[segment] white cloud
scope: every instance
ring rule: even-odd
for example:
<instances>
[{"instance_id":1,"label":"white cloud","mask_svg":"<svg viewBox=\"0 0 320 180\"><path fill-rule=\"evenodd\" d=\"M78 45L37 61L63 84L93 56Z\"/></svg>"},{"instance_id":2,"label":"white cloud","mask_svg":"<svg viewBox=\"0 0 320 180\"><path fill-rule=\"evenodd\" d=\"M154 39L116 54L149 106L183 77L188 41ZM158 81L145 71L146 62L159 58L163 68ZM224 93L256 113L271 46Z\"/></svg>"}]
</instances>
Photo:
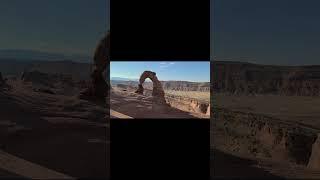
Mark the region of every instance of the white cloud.
<instances>
[{"instance_id":1,"label":"white cloud","mask_svg":"<svg viewBox=\"0 0 320 180\"><path fill-rule=\"evenodd\" d=\"M166 64L170 65L174 65L176 63L172 62L160 62L160 65L166 65Z\"/></svg>"},{"instance_id":2,"label":"white cloud","mask_svg":"<svg viewBox=\"0 0 320 180\"><path fill-rule=\"evenodd\" d=\"M160 65L160 68L165 68L169 67L169 65Z\"/></svg>"},{"instance_id":3,"label":"white cloud","mask_svg":"<svg viewBox=\"0 0 320 180\"><path fill-rule=\"evenodd\" d=\"M165 70L176 63L172 62L161 62L160 65L160 70Z\"/></svg>"}]
</instances>

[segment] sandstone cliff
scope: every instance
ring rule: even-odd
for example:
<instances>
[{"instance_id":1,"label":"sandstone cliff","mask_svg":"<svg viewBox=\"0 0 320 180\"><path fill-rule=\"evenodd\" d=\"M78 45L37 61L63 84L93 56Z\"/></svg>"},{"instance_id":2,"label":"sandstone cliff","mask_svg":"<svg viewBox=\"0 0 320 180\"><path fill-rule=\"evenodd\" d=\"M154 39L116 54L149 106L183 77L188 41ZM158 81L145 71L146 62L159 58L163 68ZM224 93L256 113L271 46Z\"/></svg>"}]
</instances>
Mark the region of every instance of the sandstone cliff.
<instances>
[{"instance_id":1,"label":"sandstone cliff","mask_svg":"<svg viewBox=\"0 0 320 180\"><path fill-rule=\"evenodd\" d=\"M319 169L320 160L318 155L320 150L318 144L318 136L319 130L304 126L288 123L274 118L259 114L248 113L232 111L225 109L215 108L214 119L220 119L211 124L211 129L214 134L214 138L212 140L211 145L218 149L245 155L252 157L266 158L278 162L288 162L305 166L307 166L313 169Z\"/></svg>"},{"instance_id":2,"label":"sandstone cliff","mask_svg":"<svg viewBox=\"0 0 320 180\"><path fill-rule=\"evenodd\" d=\"M179 81L160 81L162 85L164 90L168 90L185 91L194 91L209 92L210 90L210 82L197 82ZM138 82L134 81L120 81L112 80L111 83L115 85L118 84L123 84L133 86L138 86ZM153 86L152 82L144 82L143 86L147 89L152 89L153 87Z\"/></svg>"},{"instance_id":3,"label":"sandstone cliff","mask_svg":"<svg viewBox=\"0 0 320 180\"><path fill-rule=\"evenodd\" d=\"M210 91L210 82L196 82L178 81L162 81L163 88L166 90L171 90L188 91L201 91L205 92L206 91Z\"/></svg>"},{"instance_id":4,"label":"sandstone cliff","mask_svg":"<svg viewBox=\"0 0 320 180\"><path fill-rule=\"evenodd\" d=\"M283 66L261 65L238 62L232 62L216 61L211 65L213 84L213 92L221 92L235 94L267 94L286 95L309 96L316 96L320 95L320 66Z\"/></svg>"}]
</instances>

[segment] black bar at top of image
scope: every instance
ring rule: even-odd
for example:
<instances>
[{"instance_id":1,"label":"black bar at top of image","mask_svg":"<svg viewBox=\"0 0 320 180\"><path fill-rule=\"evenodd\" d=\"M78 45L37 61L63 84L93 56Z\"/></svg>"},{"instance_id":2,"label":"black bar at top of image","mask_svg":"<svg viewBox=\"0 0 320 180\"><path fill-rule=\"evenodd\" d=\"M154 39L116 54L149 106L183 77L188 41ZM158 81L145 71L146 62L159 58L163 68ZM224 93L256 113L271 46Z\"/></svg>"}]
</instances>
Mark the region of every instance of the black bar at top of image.
<instances>
[{"instance_id":1,"label":"black bar at top of image","mask_svg":"<svg viewBox=\"0 0 320 180\"><path fill-rule=\"evenodd\" d=\"M126 60L150 60L154 59L159 60L198 60L209 59L210 55L210 0L193 1L169 0L154 1L128 0L111 0L111 31L112 35L111 42L111 61Z\"/></svg>"}]
</instances>

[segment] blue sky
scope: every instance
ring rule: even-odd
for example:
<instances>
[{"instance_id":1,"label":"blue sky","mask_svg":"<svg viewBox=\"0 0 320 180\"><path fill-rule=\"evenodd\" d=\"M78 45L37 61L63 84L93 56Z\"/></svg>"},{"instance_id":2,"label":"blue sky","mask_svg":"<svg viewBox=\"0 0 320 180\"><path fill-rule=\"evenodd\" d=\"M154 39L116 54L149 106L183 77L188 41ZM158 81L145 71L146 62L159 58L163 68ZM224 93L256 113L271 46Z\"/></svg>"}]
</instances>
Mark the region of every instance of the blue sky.
<instances>
[{"instance_id":1,"label":"blue sky","mask_svg":"<svg viewBox=\"0 0 320 180\"><path fill-rule=\"evenodd\" d=\"M229 58L232 60L239 60L239 57L246 57L242 60L262 64L295 65L303 65L320 64L320 25L319 21L320 17L320 13L319 9L320 5L320 0L308 0L304 1L300 0L213 0L211 4L211 55L220 58Z\"/></svg>"},{"instance_id":2,"label":"blue sky","mask_svg":"<svg viewBox=\"0 0 320 180\"><path fill-rule=\"evenodd\" d=\"M177 80L197 82L210 82L210 62L198 61L179 62L171 61L160 61L130 62L126 62L111 62L110 67L110 77L117 77L134 79L138 79L143 71L148 70L156 72L159 80Z\"/></svg>"},{"instance_id":3,"label":"blue sky","mask_svg":"<svg viewBox=\"0 0 320 180\"><path fill-rule=\"evenodd\" d=\"M21 49L36 50L48 52L54 52L66 54L80 54L92 56L98 40L102 38L105 33L109 28L109 0L0 0L0 22L1 26L0 31L0 49Z\"/></svg>"}]
</instances>

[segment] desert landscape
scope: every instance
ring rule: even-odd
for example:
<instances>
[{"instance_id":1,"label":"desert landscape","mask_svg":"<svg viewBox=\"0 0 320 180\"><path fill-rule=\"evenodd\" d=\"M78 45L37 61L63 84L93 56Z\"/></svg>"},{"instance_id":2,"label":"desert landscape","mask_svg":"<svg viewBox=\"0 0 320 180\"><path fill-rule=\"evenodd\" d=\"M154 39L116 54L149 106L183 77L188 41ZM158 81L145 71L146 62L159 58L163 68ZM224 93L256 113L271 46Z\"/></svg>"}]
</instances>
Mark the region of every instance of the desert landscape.
<instances>
[{"instance_id":1,"label":"desert landscape","mask_svg":"<svg viewBox=\"0 0 320 180\"><path fill-rule=\"evenodd\" d=\"M212 65L213 73L213 94L212 98L213 106L211 129L211 177L261 177L284 178L320 178L319 137L320 124L318 121L320 114L320 100L319 95L320 91L320 66L278 66L253 64L244 62L216 61Z\"/></svg>"},{"instance_id":2,"label":"desert landscape","mask_svg":"<svg viewBox=\"0 0 320 180\"><path fill-rule=\"evenodd\" d=\"M28 61L19 63L19 61L9 61L1 60L1 69L6 69L5 73L0 73L0 173L1 177L20 177L42 179L78 178L91 177L109 177L109 145L110 143L107 104L104 100L99 101L81 98L81 92L84 92L90 85L90 78L91 64L69 61ZM25 70L18 73L17 69ZM58 69L56 73L52 71Z\"/></svg>"},{"instance_id":3,"label":"desert landscape","mask_svg":"<svg viewBox=\"0 0 320 180\"><path fill-rule=\"evenodd\" d=\"M0 19L2 26L0 37L0 96L0 178L55 179L110 178L110 158L109 151L110 147L108 97L109 88L107 66L109 58L109 31L110 27L109 18L109 0L100 0L92 2L75 0L61 1L38 1L30 0L17 2L11 1L0 1L0 7L9 11L0 10Z\"/></svg>"},{"instance_id":4,"label":"desert landscape","mask_svg":"<svg viewBox=\"0 0 320 180\"><path fill-rule=\"evenodd\" d=\"M110 104L111 112L110 114L112 118L202 118L206 119L210 118L210 82L201 83L199 82L177 81L159 81L155 72L149 71L144 71L139 81L125 79L117 80L111 80ZM148 77L152 81L145 81Z\"/></svg>"}]
</instances>

